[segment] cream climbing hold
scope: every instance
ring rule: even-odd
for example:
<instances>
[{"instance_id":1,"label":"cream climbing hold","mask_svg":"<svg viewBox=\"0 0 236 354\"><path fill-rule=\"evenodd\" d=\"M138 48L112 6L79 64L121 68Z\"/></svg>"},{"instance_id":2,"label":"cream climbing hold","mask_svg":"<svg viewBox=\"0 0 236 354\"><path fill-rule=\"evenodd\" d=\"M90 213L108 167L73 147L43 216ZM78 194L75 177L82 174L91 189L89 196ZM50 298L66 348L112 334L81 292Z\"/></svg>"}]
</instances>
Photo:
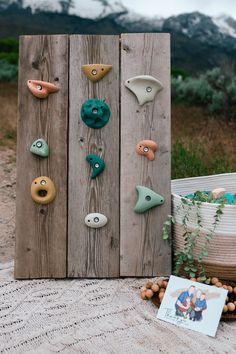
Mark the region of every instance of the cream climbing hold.
<instances>
[{"instance_id":1,"label":"cream climbing hold","mask_svg":"<svg viewBox=\"0 0 236 354\"><path fill-rule=\"evenodd\" d=\"M100 228L106 225L108 220L106 216L100 213L89 213L85 218L85 223L88 227L95 228Z\"/></svg>"},{"instance_id":2,"label":"cream climbing hold","mask_svg":"<svg viewBox=\"0 0 236 354\"><path fill-rule=\"evenodd\" d=\"M212 189L212 193L211 191L213 199L216 199L222 196L226 193L226 189L224 188L217 188L213 190Z\"/></svg>"},{"instance_id":3,"label":"cream climbing hold","mask_svg":"<svg viewBox=\"0 0 236 354\"><path fill-rule=\"evenodd\" d=\"M29 89L35 97L40 98L40 99L47 98L50 93L54 93L60 90L59 89L59 88L53 84L48 82L37 80L28 80L27 83L27 85Z\"/></svg>"},{"instance_id":4,"label":"cream climbing hold","mask_svg":"<svg viewBox=\"0 0 236 354\"><path fill-rule=\"evenodd\" d=\"M40 138L40 139L35 140L32 144L30 148L30 152L41 157L48 157L49 153L49 148L47 143L44 139Z\"/></svg>"},{"instance_id":5,"label":"cream climbing hold","mask_svg":"<svg viewBox=\"0 0 236 354\"><path fill-rule=\"evenodd\" d=\"M157 145L154 141L150 140L141 140L136 146L136 150L137 154L147 157L148 160L153 161L155 158L155 153L157 150Z\"/></svg>"},{"instance_id":6,"label":"cream climbing hold","mask_svg":"<svg viewBox=\"0 0 236 354\"><path fill-rule=\"evenodd\" d=\"M54 184L50 178L46 176L40 176L33 181L31 185L31 194L32 198L36 203L41 204L48 204L54 200L56 195L56 192Z\"/></svg>"},{"instance_id":7,"label":"cream climbing hold","mask_svg":"<svg viewBox=\"0 0 236 354\"><path fill-rule=\"evenodd\" d=\"M112 66L113 65L103 64L88 64L86 65L82 65L82 69L85 74L90 81L96 82L100 80L111 70Z\"/></svg>"},{"instance_id":8,"label":"cream climbing hold","mask_svg":"<svg viewBox=\"0 0 236 354\"><path fill-rule=\"evenodd\" d=\"M136 97L138 101L139 105L143 106L142 105L148 102L153 101L157 93L161 91L163 88L163 86L161 82L155 78L149 75L140 75L142 76L137 76L129 79L125 81L125 85L129 90L133 92Z\"/></svg>"},{"instance_id":9,"label":"cream climbing hold","mask_svg":"<svg viewBox=\"0 0 236 354\"><path fill-rule=\"evenodd\" d=\"M149 188L148 188L144 186L136 186L136 189L138 193L138 199L135 206L134 211L137 213L143 213L156 206L164 204L165 200L164 197L158 194Z\"/></svg>"}]
</instances>

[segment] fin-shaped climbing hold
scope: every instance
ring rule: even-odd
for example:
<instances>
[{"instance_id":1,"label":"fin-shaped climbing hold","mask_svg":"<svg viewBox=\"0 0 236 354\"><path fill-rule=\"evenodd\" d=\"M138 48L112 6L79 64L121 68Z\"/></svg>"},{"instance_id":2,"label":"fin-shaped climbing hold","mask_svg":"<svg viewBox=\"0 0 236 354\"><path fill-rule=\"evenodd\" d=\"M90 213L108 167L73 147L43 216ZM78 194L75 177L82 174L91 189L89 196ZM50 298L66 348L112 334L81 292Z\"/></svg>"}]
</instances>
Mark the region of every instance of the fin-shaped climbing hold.
<instances>
[{"instance_id":1,"label":"fin-shaped climbing hold","mask_svg":"<svg viewBox=\"0 0 236 354\"><path fill-rule=\"evenodd\" d=\"M104 102L97 99L91 99L84 102L81 109L81 117L84 123L88 126L92 128L97 129L101 128L107 124L109 120L110 116L110 110L107 104Z\"/></svg>"},{"instance_id":2,"label":"fin-shaped climbing hold","mask_svg":"<svg viewBox=\"0 0 236 354\"><path fill-rule=\"evenodd\" d=\"M41 204L48 204L54 200L56 195L56 192L54 184L50 178L45 176L40 176L33 181L31 185L31 194L32 198L36 203Z\"/></svg>"},{"instance_id":3,"label":"fin-shaped climbing hold","mask_svg":"<svg viewBox=\"0 0 236 354\"><path fill-rule=\"evenodd\" d=\"M136 204L134 210L136 213L143 213L156 206L161 205L165 202L165 201L164 197L163 197L152 190L151 189L144 186L136 186L136 189L138 193L138 199Z\"/></svg>"},{"instance_id":4,"label":"fin-shaped climbing hold","mask_svg":"<svg viewBox=\"0 0 236 354\"><path fill-rule=\"evenodd\" d=\"M59 89L59 88L53 84L48 82L37 80L28 80L27 83L27 85L32 94L38 98L44 99L42 98L47 98L50 93L54 93L60 90Z\"/></svg>"},{"instance_id":5,"label":"fin-shaped climbing hold","mask_svg":"<svg viewBox=\"0 0 236 354\"><path fill-rule=\"evenodd\" d=\"M111 70L112 66L113 65L101 64L88 64L86 65L82 65L82 69L85 74L90 81L96 82L100 80Z\"/></svg>"},{"instance_id":6,"label":"fin-shaped climbing hold","mask_svg":"<svg viewBox=\"0 0 236 354\"><path fill-rule=\"evenodd\" d=\"M40 139L35 140L32 144L30 148L31 153L32 153L41 157L48 157L49 153L49 148L47 143L44 139L40 138Z\"/></svg>"},{"instance_id":7,"label":"fin-shaped climbing hold","mask_svg":"<svg viewBox=\"0 0 236 354\"><path fill-rule=\"evenodd\" d=\"M155 158L155 153L157 149L157 145L154 141L150 140L141 140L136 146L136 151L139 155L146 156L148 160L153 161Z\"/></svg>"},{"instance_id":8,"label":"fin-shaped climbing hold","mask_svg":"<svg viewBox=\"0 0 236 354\"><path fill-rule=\"evenodd\" d=\"M89 213L85 218L85 223L88 227L95 228L99 228L105 226L107 223L107 217L105 215L98 213Z\"/></svg>"},{"instance_id":9,"label":"fin-shaped climbing hold","mask_svg":"<svg viewBox=\"0 0 236 354\"><path fill-rule=\"evenodd\" d=\"M140 75L142 76L137 76L126 80L125 85L128 89L132 91L137 98L138 102L141 106L147 102L153 101L156 94L163 89L163 87L160 81L153 77L149 75Z\"/></svg>"},{"instance_id":10,"label":"fin-shaped climbing hold","mask_svg":"<svg viewBox=\"0 0 236 354\"><path fill-rule=\"evenodd\" d=\"M90 154L86 156L86 160L91 166L93 170L91 177L91 179L94 179L100 174L104 171L105 167L105 163L103 159L101 159L98 155L92 154Z\"/></svg>"}]
</instances>

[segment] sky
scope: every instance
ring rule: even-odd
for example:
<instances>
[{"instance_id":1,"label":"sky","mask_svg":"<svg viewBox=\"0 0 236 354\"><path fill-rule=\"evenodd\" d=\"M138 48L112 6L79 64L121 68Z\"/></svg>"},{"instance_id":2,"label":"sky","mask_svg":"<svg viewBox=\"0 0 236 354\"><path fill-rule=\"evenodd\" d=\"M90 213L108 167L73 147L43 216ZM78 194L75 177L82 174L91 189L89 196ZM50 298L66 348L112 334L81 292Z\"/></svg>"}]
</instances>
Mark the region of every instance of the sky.
<instances>
[{"instance_id":1,"label":"sky","mask_svg":"<svg viewBox=\"0 0 236 354\"><path fill-rule=\"evenodd\" d=\"M230 15L236 19L236 0L123 0L122 3L126 6L144 15L159 15L165 17L182 13L189 12L198 11L208 15L215 16L226 14Z\"/></svg>"}]
</instances>

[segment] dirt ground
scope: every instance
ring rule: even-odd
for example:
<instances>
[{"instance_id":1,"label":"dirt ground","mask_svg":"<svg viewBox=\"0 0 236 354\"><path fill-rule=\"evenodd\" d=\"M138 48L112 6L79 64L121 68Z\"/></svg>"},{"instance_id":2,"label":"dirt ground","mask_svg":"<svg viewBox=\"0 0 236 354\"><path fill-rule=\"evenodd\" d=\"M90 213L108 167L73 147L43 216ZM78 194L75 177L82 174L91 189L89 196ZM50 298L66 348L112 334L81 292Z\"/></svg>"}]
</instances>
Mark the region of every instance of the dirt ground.
<instances>
[{"instance_id":1,"label":"dirt ground","mask_svg":"<svg viewBox=\"0 0 236 354\"><path fill-rule=\"evenodd\" d=\"M16 196L15 192L16 180L16 174L15 151L8 149L6 150L0 150L0 263L3 263L12 260L14 256L15 236L15 202Z\"/></svg>"}]
</instances>

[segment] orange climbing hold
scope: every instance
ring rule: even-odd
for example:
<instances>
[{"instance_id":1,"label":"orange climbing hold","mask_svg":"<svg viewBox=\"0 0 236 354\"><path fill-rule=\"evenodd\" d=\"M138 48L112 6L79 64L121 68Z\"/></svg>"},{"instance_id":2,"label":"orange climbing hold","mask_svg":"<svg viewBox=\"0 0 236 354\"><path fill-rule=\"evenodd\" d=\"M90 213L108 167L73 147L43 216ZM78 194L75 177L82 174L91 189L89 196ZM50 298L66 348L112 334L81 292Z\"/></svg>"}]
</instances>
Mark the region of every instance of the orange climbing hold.
<instances>
[{"instance_id":1,"label":"orange climbing hold","mask_svg":"<svg viewBox=\"0 0 236 354\"><path fill-rule=\"evenodd\" d=\"M43 98L47 98L50 93L54 93L60 90L59 89L59 88L53 84L48 82L37 80L28 80L27 83L27 85L32 94L38 98L43 99Z\"/></svg>"},{"instance_id":2,"label":"orange climbing hold","mask_svg":"<svg viewBox=\"0 0 236 354\"><path fill-rule=\"evenodd\" d=\"M157 145L154 141L150 140L143 140L139 142L136 147L136 151L139 155L146 156L148 160L153 161L155 158L155 153L157 150Z\"/></svg>"},{"instance_id":3,"label":"orange climbing hold","mask_svg":"<svg viewBox=\"0 0 236 354\"><path fill-rule=\"evenodd\" d=\"M54 184L50 178L45 176L40 176L33 181L31 185L31 194L32 198L36 203L41 204L48 204L54 200L56 195L56 192Z\"/></svg>"}]
</instances>

